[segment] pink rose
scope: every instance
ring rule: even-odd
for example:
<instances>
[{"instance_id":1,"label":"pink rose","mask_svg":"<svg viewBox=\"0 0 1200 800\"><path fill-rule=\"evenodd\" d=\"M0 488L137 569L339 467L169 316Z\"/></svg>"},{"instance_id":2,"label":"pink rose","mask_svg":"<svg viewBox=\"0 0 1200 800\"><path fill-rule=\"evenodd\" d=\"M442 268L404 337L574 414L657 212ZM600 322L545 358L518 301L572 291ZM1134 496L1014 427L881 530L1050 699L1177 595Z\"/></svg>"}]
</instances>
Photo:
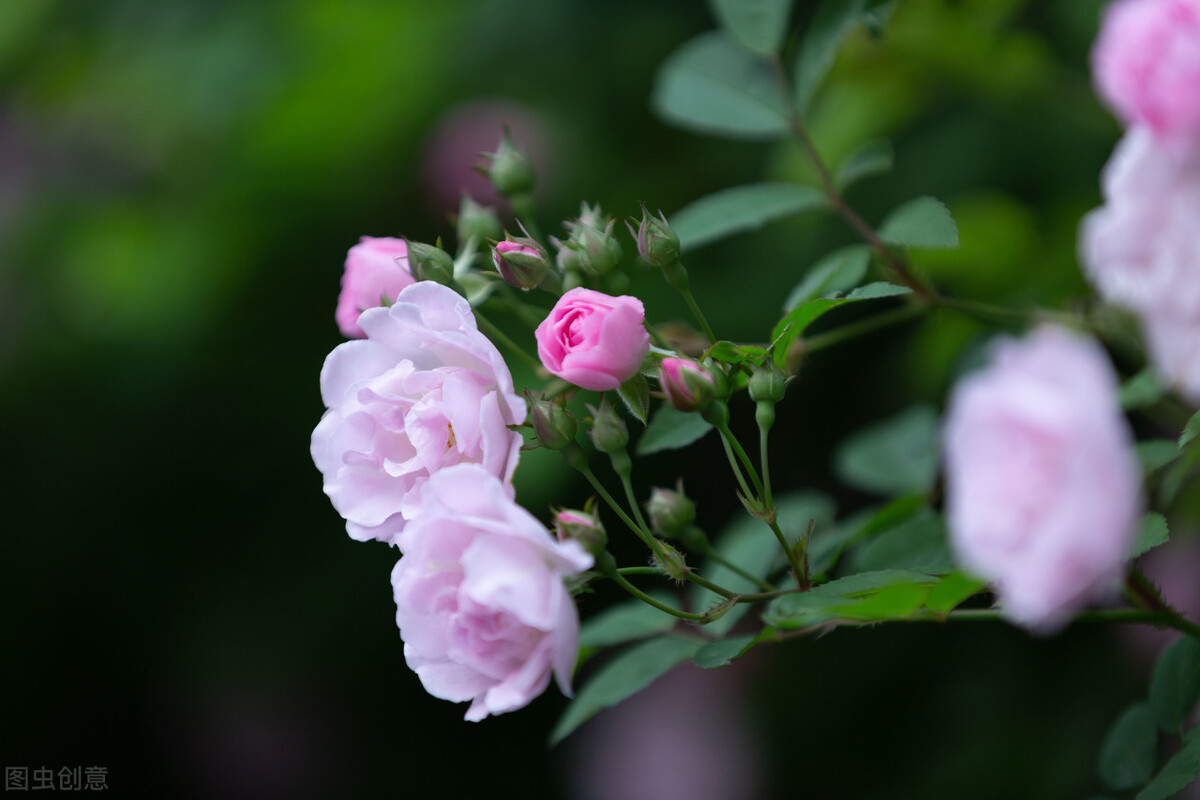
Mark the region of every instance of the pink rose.
<instances>
[{"instance_id":1,"label":"pink rose","mask_svg":"<svg viewBox=\"0 0 1200 800\"><path fill-rule=\"evenodd\" d=\"M523 707L548 687L552 671L563 693L570 696L570 678L577 656L579 623L576 607L562 579L588 569L593 560L577 542L559 542L528 512L513 502L511 495L494 475L478 465L464 464L440 471L429 479L422 493L422 511L396 539L403 555L391 574L406 662L432 696L457 702L472 700L464 718L474 721Z\"/></svg>"},{"instance_id":2,"label":"pink rose","mask_svg":"<svg viewBox=\"0 0 1200 800\"><path fill-rule=\"evenodd\" d=\"M1186 145L1200 137L1200 3L1195 0L1119 0L1110 5L1103 16L1101 28L1092 53L1092 68L1098 92L1120 118L1128 124L1147 125L1161 140Z\"/></svg>"},{"instance_id":3,"label":"pink rose","mask_svg":"<svg viewBox=\"0 0 1200 800\"><path fill-rule=\"evenodd\" d=\"M406 245L403 239L387 237L378 238L365 236L348 251L335 316L340 331L348 338L363 338L364 334L358 323L359 316L365 309L388 305L393 302L401 290L415 282L409 268Z\"/></svg>"},{"instance_id":4,"label":"pink rose","mask_svg":"<svg viewBox=\"0 0 1200 800\"><path fill-rule=\"evenodd\" d=\"M552 373L582 388L600 391L614 389L636 374L649 348L649 336L644 327L644 307L639 299L629 296L614 297L584 288L575 288L565 293L535 332L538 354L544 366Z\"/></svg>"},{"instance_id":5,"label":"pink rose","mask_svg":"<svg viewBox=\"0 0 1200 800\"><path fill-rule=\"evenodd\" d=\"M1105 354L1097 344L1060 328L1045 326L1021 341L1003 340L995 346L991 366L962 380L953 392L944 427L946 512L953 545L962 566L994 582L1005 612L1017 622L1047 632L1065 624L1072 612L1108 588L1119 576L1141 514L1140 471L1129 429L1116 403L1117 382Z\"/></svg>"},{"instance_id":6,"label":"pink rose","mask_svg":"<svg viewBox=\"0 0 1200 800\"><path fill-rule=\"evenodd\" d=\"M1128 307L1140 316L1152 359L1159 371L1192 398L1200 401L1200 355L1195 344L1200 337L1200 239L1196 232L1196 220L1200 219L1200 153L1188 154L1164 149L1145 128L1134 128L1122 139L1101 176L1105 205L1087 214L1080 229L1080 257L1089 278L1107 300Z\"/></svg>"},{"instance_id":7,"label":"pink rose","mask_svg":"<svg viewBox=\"0 0 1200 800\"><path fill-rule=\"evenodd\" d=\"M419 489L439 469L464 462L477 463L508 485L517 463L521 436L507 427L523 422L527 406L514 392L511 375L500 353L478 330L467 301L446 287L424 280L401 291L392 307L368 309L359 319L367 339L342 343L327 358L321 372L321 394L328 409L312 434L311 454L324 479L324 490L347 523L347 531L354 539L390 541L419 507Z\"/></svg>"}]
</instances>

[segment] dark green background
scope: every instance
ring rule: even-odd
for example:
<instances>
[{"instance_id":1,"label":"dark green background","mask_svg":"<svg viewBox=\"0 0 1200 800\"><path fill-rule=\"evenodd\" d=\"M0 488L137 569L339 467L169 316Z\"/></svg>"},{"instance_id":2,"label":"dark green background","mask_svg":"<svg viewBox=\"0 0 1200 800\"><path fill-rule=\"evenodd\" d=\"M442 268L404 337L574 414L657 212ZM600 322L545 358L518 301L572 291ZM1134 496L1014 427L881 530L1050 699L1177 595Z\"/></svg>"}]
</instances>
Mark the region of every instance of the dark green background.
<instances>
[{"instance_id":1,"label":"dark green background","mask_svg":"<svg viewBox=\"0 0 1200 800\"><path fill-rule=\"evenodd\" d=\"M6 766L106 765L113 796L280 797L563 797L586 768L589 728L553 752L543 742L563 702L553 689L529 709L474 725L461 722L463 709L428 697L404 664L387 578L396 552L347 538L308 455L308 437L322 410L316 382L323 356L340 341L332 317L344 251L364 233L430 240L454 233L421 175L440 119L461 102L496 98L521 105L542 124L542 226L554 233L584 198L624 217L642 200L669 213L711 190L756 180L806 177L794 146L720 141L665 127L647 109L654 68L675 46L715 23L695 0L522 1L204 0L78 2L19 0L0 4L0 453L4 453L0 758ZM856 34L813 110L812 133L833 164L871 137L890 136L897 150L895 171L856 186L849 198L871 222L911 195L934 194L948 202L961 227L960 251L918 256L918 266L950 291L995 302L1073 303L1087 294L1074 261L1076 221L1099 201L1097 175L1119 131L1092 97L1085 64L1099 3L905 0L881 43ZM1092 766L1105 726L1143 689L1148 660L1109 630L1073 630L1049 641L994 627L857 630L762 650L741 669L764 797L1080 798L1097 789ZM984 330L960 317L938 315L814 358L779 409L776 485L830 490L848 511L868 500L833 484L830 448L849 431L920 399L941 406L954 366ZM696 294L722 337L762 342L778 316L781 299L815 258L852 238L841 222L813 217L790 221L698 251L689 261ZM684 477L711 532L741 513L714 442L682 458L658 455L638 466L640 491ZM519 497L536 513L587 497L553 459L531 453L518 474ZM654 321L684 317L684 306L648 271L633 280ZM706 673L691 703L707 704L724 681ZM751 435L751 406L737 402L735 428ZM615 598L607 589L583 602L585 617ZM812 13L797 2L797 25Z\"/></svg>"}]
</instances>

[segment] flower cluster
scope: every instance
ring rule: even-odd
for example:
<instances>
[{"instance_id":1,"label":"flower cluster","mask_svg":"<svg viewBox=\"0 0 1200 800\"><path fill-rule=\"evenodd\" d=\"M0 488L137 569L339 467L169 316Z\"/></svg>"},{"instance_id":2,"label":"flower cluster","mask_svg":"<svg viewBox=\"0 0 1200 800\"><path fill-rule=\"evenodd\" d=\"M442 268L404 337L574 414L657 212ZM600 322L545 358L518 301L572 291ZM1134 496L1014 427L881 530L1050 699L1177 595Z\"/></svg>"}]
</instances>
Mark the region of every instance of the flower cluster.
<instances>
[{"instance_id":1,"label":"flower cluster","mask_svg":"<svg viewBox=\"0 0 1200 800\"><path fill-rule=\"evenodd\" d=\"M1080 252L1088 275L1105 298L1134 310L1141 322L1153 361L1162 374L1193 400L1200 400L1200 242L1195 221L1200 218L1200 3L1195 0L1122 0L1109 6L1093 52L1093 69L1099 93L1129 128L1101 176L1105 205L1087 215L1081 228Z\"/></svg>"},{"instance_id":2,"label":"flower cluster","mask_svg":"<svg viewBox=\"0 0 1200 800\"><path fill-rule=\"evenodd\" d=\"M387 255L406 252L403 242L366 238L349 253L336 317L342 331L363 338L341 344L328 355L321 373L321 393L327 409L311 436L311 455L324 477L324 488L354 539L386 541L403 553L391 576L406 661L434 697L472 702L465 717L473 721L523 706L547 687L552 672L567 695L578 642L578 616L563 579L591 567L592 557L576 542L558 542L534 517L515 503L512 483L522 439L511 427L524 423L527 403L515 394L511 374L496 347L480 332L468 302L453 290L431 281L414 282L397 261L395 273L383 269ZM385 296L383 305L369 303L378 294Z\"/></svg>"}]
</instances>

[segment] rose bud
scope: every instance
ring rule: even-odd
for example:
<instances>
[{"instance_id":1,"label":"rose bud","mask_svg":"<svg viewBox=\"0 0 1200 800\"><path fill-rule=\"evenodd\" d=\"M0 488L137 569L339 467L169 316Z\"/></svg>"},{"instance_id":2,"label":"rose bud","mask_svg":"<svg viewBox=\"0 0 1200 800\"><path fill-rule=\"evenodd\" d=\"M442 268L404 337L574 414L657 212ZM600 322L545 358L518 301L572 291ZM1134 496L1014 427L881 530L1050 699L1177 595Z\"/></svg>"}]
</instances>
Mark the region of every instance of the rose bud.
<instances>
[{"instance_id":1,"label":"rose bud","mask_svg":"<svg viewBox=\"0 0 1200 800\"><path fill-rule=\"evenodd\" d=\"M558 539L563 542L574 540L580 543L586 551L594 555L603 551L607 543L606 531L597 515L585 510L562 509L555 514L554 525Z\"/></svg>"},{"instance_id":2,"label":"rose bud","mask_svg":"<svg viewBox=\"0 0 1200 800\"><path fill-rule=\"evenodd\" d=\"M476 202L469 195L464 194L461 203L457 219L457 237L460 244L473 237L479 240L496 240L504 236L502 226L494 208L490 206L484 206Z\"/></svg>"},{"instance_id":3,"label":"rose bud","mask_svg":"<svg viewBox=\"0 0 1200 800\"><path fill-rule=\"evenodd\" d=\"M531 418L536 437L540 444L550 450L561 450L574 441L578 430L578 422L566 406L566 399L561 395L553 400L536 399L527 394L531 410Z\"/></svg>"},{"instance_id":4,"label":"rose bud","mask_svg":"<svg viewBox=\"0 0 1200 800\"><path fill-rule=\"evenodd\" d=\"M536 183L536 172L530 158L514 146L506 128L496 152L483 154L488 161L488 165L479 169L489 179L497 192L507 197L518 195L526 195L532 192Z\"/></svg>"},{"instance_id":5,"label":"rose bud","mask_svg":"<svg viewBox=\"0 0 1200 800\"><path fill-rule=\"evenodd\" d=\"M680 252L680 240L660 210L658 218L651 215L643 204L643 215L635 232L631 221L627 224L632 235L636 238L639 254L644 261L653 266L664 267L670 266L678 260Z\"/></svg>"},{"instance_id":6,"label":"rose bud","mask_svg":"<svg viewBox=\"0 0 1200 800\"><path fill-rule=\"evenodd\" d=\"M493 263L497 271L506 282L515 287L527 291L540 285L548 273L550 266L546 252L535 240L525 237L515 239L511 238L496 244L493 250Z\"/></svg>"},{"instance_id":7,"label":"rose bud","mask_svg":"<svg viewBox=\"0 0 1200 800\"><path fill-rule=\"evenodd\" d=\"M447 286L453 278L453 258L438 245L434 245L418 242L408 241L409 262L414 274L419 280L435 282Z\"/></svg>"},{"instance_id":8,"label":"rose bud","mask_svg":"<svg viewBox=\"0 0 1200 800\"><path fill-rule=\"evenodd\" d=\"M593 443L598 450L611 454L624 451L629 439L628 429L611 404L604 400L598 407L588 404L588 409L593 413L593 426L590 433Z\"/></svg>"},{"instance_id":9,"label":"rose bud","mask_svg":"<svg viewBox=\"0 0 1200 800\"><path fill-rule=\"evenodd\" d=\"M708 405L716 395L717 385L712 375L694 361L669 356L661 361L659 367L659 382L671 405L679 411L692 412L699 410Z\"/></svg>"},{"instance_id":10,"label":"rose bud","mask_svg":"<svg viewBox=\"0 0 1200 800\"><path fill-rule=\"evenodd\" d=\"M649 500L646 505L652 531L657 535L666 538L677 538L694 522L696 515L695 504L682 492L654 486Z\"/></svg>"},{"instance_id":11,"label":"rose bud","mask_svg":"<svg viewBox=\"0 0 1200 800\"><path fill-rule=\"evenodd\" d=\"M685 558L682 553L668 543L658 540L662 555L655 553L652 559L654 566L678 583L682 583L691 570L686 564Z\"/></svg>"}]
</instances>

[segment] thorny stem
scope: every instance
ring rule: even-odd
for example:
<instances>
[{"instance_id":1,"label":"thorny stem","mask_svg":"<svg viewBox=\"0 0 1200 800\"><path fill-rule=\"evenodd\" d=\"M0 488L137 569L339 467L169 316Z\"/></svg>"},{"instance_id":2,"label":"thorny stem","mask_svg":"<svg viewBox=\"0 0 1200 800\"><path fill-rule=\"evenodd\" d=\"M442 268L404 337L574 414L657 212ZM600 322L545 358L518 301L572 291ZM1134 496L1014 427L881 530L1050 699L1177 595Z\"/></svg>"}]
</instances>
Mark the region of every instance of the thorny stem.
<instances>
[{"instance_id":1,"label":"thorny stem","mask_svg":"<svg viewBox=\"0 0 1200 800\"><path fill-rule=\"evenodd\" d=\"M1200 639L1200 626L1186 618L1164 600L1154 584L1135 566L1130 568L1125 585L1127 595L1133 604L1144 611L1165 617L1164 622L1167 626Z\"/></svg>"}]
</instances>

